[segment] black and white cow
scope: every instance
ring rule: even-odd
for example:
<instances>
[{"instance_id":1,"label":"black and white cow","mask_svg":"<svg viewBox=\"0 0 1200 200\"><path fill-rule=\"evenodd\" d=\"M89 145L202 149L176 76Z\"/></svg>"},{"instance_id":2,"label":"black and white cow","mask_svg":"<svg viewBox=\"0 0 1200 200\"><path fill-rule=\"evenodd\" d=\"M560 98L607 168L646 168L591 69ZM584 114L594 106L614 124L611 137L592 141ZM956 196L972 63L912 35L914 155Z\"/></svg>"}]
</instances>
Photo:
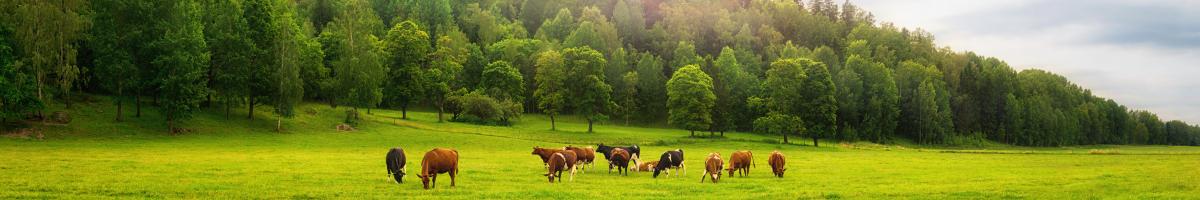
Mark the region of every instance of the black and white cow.
<instances>
[{"instance_id":1,"label":"black and white cow","mask_svg":"<svg viewBox=\"0 0 1200 200\"><path fill-rule=\"evenodd\" d=\"M633 161L635 166L640 164L640 147L637 145L632 145L627 147L607 146L603 144L598 144L598 145L595 151L601 153L605 156L606 160L611 160L611 153L612 149L617 148L621 148L627 151L630 155L630 161Z\"/></svg>"},{"instance_id":2,"label":"black and white cow","mask_svg":"<svg viewBox=\"0 0 1200 200\"><path fill-rule=\"evenodd\" d=\"M662 154L658 163L653 169L653 177L657 177L662 171L666 171L667 175L670 175L669 169L673 167L676 171L676 176L679 176L679 171L683 170L686 177L686 169L684 165L683 158L683 151L680 149L675 149L677 150L667 151Z\"/></svg>"}]
</instances>

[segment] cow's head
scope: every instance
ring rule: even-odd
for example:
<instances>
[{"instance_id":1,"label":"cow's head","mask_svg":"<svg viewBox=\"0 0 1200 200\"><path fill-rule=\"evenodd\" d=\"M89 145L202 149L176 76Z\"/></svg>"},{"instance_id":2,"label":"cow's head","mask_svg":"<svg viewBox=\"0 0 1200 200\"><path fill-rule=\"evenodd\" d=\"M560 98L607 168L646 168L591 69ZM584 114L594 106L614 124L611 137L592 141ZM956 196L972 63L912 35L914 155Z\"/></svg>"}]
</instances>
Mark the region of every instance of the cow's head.
<instances>
[{"instance_id":1,"label":"cow's head","mask_svg":"<svg viewBox=\"0 0 1200 200\"><path fill-rule=\"evenodd\" d=\"M539 155L541 153L542 149L538 147L534 147L532 153L531 151L531 155Z\"/></svg>"},{"instance_id":2,"label":"cow's head","mask_svg":"<svg viewBox=\"0 0 1200 200\"><path fill-rule=\"evenodd\" d=\"M430 184L429 186L430 181L430 177L427 175L417 175L421 178L423 185L424 189L430 189Z\"/></svg>"},{"instance_id":3,"label":"cow's head","mask_svg":"<svg viewBox=\"0 0 1200 200\"><path fill-rule=\"evenodd\" d=\"M722 174L722 173L719 169L718 171L712 174L711 173L712 179L712 180L715 184L719 180Z\"/></svg>"},{"instance_id":4,"label":"cow's head","mask_svg":"<svg viewBox=\"0 0 1200 200\"><path fill-rule=\"evenodd\" d=\"M784 173L786 170L786 168L781 168L777 170L776 173L775 173L777 177L782 178L784 177Z\"/></svg>"},{"instance_id":5,"label":"cow's head","mask_svg":"<svg viewBox=\"0 0 1200 200\"><path fill-rule=\"evenodd\" d=\"M548 174L544 174L544 176L547 176L550 183L553 183L555 178L555 174L553 173L546 173Z\"/></svg>"}]
</instances>

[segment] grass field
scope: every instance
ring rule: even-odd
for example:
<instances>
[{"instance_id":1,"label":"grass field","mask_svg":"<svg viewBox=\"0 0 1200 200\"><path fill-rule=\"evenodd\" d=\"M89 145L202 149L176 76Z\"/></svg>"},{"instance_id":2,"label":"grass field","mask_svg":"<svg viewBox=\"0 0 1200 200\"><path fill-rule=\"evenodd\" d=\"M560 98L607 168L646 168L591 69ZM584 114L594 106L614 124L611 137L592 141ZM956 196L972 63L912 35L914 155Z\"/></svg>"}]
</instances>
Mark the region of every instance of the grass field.
<instances>
[{"instance_id":1,"label":"grass field","mask_svg":"<svg viewBox=\"0 0 1200 200\"><path fill-rule=\"evenodd\" d=\"M165 126L153 108L144 110L146 115L118 123L112 120L113 107L102 101L76 104L71 125L40 125L46 136L44 141L14 136L0 137L0 199L86 198L222 199L239 198L296 199L642 199L1134 199L1200 199L1200 148L1156 146L1097 146L1062 148L987 147L990 149L943 149L931 147L825 143L817 149L798 137L792 145L777 144L775 137L741 133L727 133L725 138L687 138L687 132L671 129L626 127L609 124L597 125L597 133L583 133L587 125L569 117L558 125L562 131L552 132L543 116L527 115L511 127L491 127L452 123L436 123L436 113L410 112L410 120L396 120L397 111L375 110L355 132L338 132L333 129L342 119L344 109L312 104L301 108L301 113L316 111L284 122L285 133L274 133L275 119L264 106L254 121L246 120L244 110L227 117L216 109L202 112L186 125L195 132L174 136L164 134ZM534 146L594 145L602 142L608 144L640 144L646 157L656 157L663 151L679 148L685 150L687 176L652 179L649 172L631 173L628 177L605 173L606 161L599 157L595 168L577 175L574 182L547 183L540 160L529 153ZM461 153L458 187L450 187L448 177L443 176L436 189L424 190L415 175L423 152L435 147L452 147ZM725 177L719 184L700 183L702 156L715 151L726 157L735 150L752 150L757 164L749 177ZM395 184L386 173L383 158L388 148L398 146L407 150L409 174L404 184ZM788 157L788 173L784 179L772 177L765 157L771 150L782 150Z\"/></svg>"}]
</instances>

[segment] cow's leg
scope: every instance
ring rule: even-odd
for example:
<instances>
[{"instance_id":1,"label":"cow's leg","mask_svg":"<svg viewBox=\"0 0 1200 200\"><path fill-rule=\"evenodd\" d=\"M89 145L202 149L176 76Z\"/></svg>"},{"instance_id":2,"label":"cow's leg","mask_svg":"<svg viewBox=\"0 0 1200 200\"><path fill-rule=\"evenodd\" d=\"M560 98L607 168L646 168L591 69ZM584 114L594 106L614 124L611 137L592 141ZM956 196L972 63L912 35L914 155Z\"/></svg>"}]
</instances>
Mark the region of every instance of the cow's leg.
<instances>
[{"instance_id":1,"label":"cow's leg","mask_svg":"<svg viewBox=\"0 0 1200 200\"><path fill-rule=\"evenodd\" d=\"M436 179L437 175L436 172L432 172L430 176L431 181L430 188L436 188Z\"/></svg>"},{"instance_id":2,"label":"cow's leg","mask_svg":"<svg viewBox=\"0 0 1200 200\"><path fill-rule=\"evenodd\" d=\"M701 183L703 183L707 176L708 172L706 171L702 176L702 178L700 182Z\"/></svg>"},{"instance_id":3,"label":"cow's leg","mask_svg":"<svg viewBox=\"0 0 1200 200\"><path fill-rule=\"evenodd\" d=\"M570 173L570 177L569 181L572 182L576 172L576 168L579 166L575 165L577 166L572 166L571 169Z\"/></svg>"},{"instance_id":4,"label":"cow's leg","mask_svg":"<svg viewBox=\"0 0 1200 200\"><path fill-rule=\"evenodd\" d=\"M451 187L454 187L456 184L456 180L457 170L453 170L455 171L451 171L449 175L451 179Z\"/></svg>"}]
</instances>

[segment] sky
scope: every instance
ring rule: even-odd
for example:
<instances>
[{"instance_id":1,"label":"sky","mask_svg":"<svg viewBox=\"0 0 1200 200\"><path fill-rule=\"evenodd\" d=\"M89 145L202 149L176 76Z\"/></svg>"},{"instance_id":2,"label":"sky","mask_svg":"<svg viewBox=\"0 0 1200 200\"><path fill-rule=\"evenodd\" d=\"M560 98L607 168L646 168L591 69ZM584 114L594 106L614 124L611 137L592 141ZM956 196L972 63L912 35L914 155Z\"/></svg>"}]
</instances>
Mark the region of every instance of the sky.
<instances>
[{"instance_id":1,"label":"sky","mask_svg":"<svg viewBox=\"0 0 1200 200\"><path fill-rule=\"evenodd\" d=\"M1200 0L987 0L850 0L854 4L874 14L877 22L890 22L902 27L923 29L933 34L937 46L948 46L957 51L973 51L980 55L995 57L1005 61L1016 70L1038 68L1061 75L1098 96L1112 99L1134 110L1147 110L1158 114L1164 121L1179 120L1192 124L1200 124Z\"/></svg>"}]
</instances>

